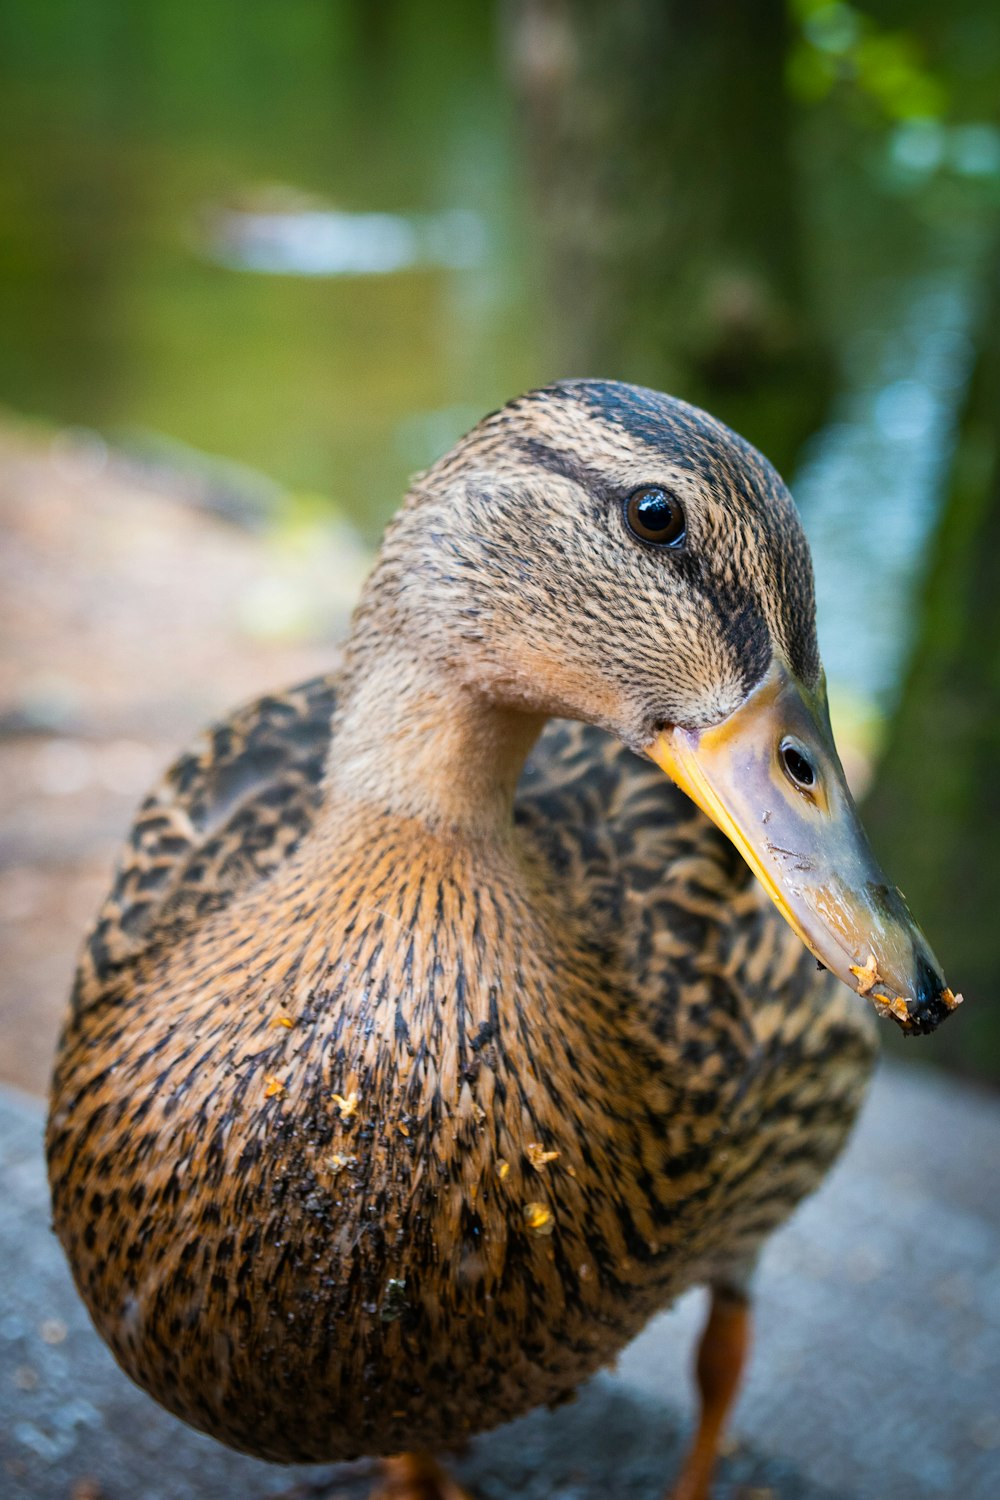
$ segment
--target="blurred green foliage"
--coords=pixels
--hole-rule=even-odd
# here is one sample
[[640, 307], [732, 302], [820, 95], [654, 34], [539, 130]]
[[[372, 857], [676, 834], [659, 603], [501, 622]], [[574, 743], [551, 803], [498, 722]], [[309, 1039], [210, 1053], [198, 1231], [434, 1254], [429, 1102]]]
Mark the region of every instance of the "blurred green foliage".
[[910, 31], [886, 29], [871, 14], [842, 0], [791, 0], [790, 7], [800, 32], [789, 52], [787, 78], [793, 96], [809, 104], [828, 97], [838, 86], [852, 89], [858, 98], [875, 106], [879, 114], [892, 121], [939, 118], [949, 106], [949, 92], [946, 80], [929, 70], [920, 45]]

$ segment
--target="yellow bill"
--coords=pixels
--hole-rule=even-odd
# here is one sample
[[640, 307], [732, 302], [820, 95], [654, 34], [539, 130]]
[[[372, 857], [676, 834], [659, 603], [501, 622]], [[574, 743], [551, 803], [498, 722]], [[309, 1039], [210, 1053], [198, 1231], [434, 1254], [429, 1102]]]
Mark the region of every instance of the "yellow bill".
[[801, 687], [777, 659], [743, 705], [717, 726], [698, 732], [672, 726], [647, 747], [647, 755], [679, 785], [732, 841], [794, 931], [823, 965], [910, 1033], [931, 1032], [962, 1000], [947, 988], [938, 963], [898, 889], [888, 884], [876, 863], [847, 785], [835, 746], [823, 689], [815, 693]]

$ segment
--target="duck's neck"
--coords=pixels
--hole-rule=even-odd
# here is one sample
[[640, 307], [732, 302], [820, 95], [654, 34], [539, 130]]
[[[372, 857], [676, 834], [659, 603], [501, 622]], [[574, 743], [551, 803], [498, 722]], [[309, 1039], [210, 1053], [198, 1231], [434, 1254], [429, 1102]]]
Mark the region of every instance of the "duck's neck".
[[437, 834], [478, 839], [506, 838], [511, 832], [514, 793], [524, 762], [544, 723], [544, 716], [499, 705], [444, 664], [425, 660], [404, 641], [390, 636], [374, 650], [351, 650], [341, 686], [326, 781], [326, 804], [334, 814], [347, 803], [364, 805], [391, 816], [416, 819]]

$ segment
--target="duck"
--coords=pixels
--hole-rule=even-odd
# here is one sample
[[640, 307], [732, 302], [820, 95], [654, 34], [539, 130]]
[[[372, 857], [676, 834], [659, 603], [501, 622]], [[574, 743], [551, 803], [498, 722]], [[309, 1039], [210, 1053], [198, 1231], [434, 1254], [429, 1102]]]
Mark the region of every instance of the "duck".
[[232, 711], [178, 758], [141, 807], [83, 951], [55, 1061], [46, 1142], [55, 1229], [93, 1323], [126, 1373], [169, 1411], [236, 1450], [281, 1463], [382, 1458], [378, 1493], [399, 1500], [454, 1500], [462, 1494], [440, 1458], [473, 1435], [572, 1393], [688, 1287], [708, 1287], [710, 1307], [697, 1354], [699, 1417], [674, 1500], [705, 1500], [750, 1342], [753, 1270], [765, 1241], [820, 1182], [846, 1142], [873, 1068], [878, 1016], [913, 1036], [932, 1032], [959, 1004], [898, 890], [881, 874], [860, 823], [833, 740], [818, 646], [810, 549], [790, 493], [761, 453], [713, 417], [673, 397], [616, 381], [570, 380], [526, 393], [490, 415], [413, 483], [383, 542], [331, 673]]

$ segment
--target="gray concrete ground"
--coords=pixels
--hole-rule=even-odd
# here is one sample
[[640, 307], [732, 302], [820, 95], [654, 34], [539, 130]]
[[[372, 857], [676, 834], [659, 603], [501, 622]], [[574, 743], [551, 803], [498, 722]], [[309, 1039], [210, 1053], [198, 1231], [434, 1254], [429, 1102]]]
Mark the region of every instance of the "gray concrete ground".
[[[755, 1359], [734, 1423], [735, 1441], [719, 1475], [718, 1500], [918, 1500], [938, 1496], [998, 1500], [1000, 1492], [1000, 1100], [912, 1068], [884, 1068], [851, 1149], [826, 1186], [771, 1245], [761, 1274]], [[40, 1142], [42, 1111], [36, 1100], [8, 1091], [0, 1102], [0, 1494], [13, 1500], [250, 1500], [282, 1493], [297, 1500], [354, 1500], [367, 1492], [371, 1469], [285, 1470], [237, 1456], [168, 1417], [120, 1373], [88, 1324], [49, 1226]], [[481, 1500], [608, 1500], [651, 1500], [660, 1496], [690, 1425], [691, 1398], [687, 1369], [702, 1302], [696, 1293], [649, 1326], [611, 1373], [592, 1381], [576, 1402], [555, 1412], [540, 1412], [476, 1441], [456, 1468]]]

